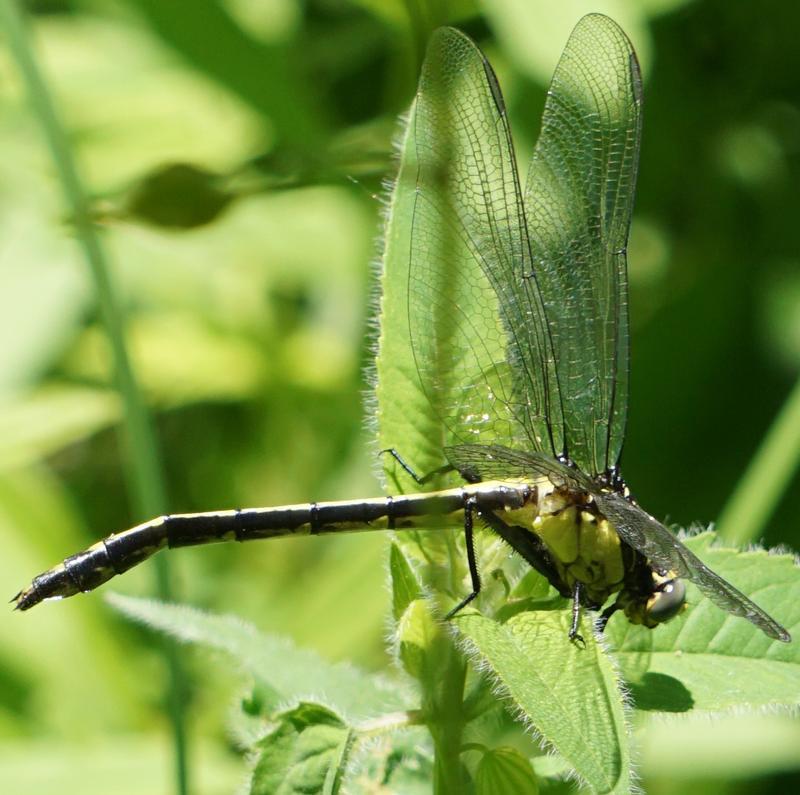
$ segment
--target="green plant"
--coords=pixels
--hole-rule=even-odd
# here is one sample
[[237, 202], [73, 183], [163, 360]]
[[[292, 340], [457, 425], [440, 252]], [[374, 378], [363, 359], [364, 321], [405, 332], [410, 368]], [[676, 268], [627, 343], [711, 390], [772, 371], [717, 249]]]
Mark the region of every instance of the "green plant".
[[[477, 553], [484, 586], [477, 604], [444, 621], [443, 611], [470, 589], [464, 546], [449, 529], [433, 527], [429, 530], [397, 532], [390, 549], [391, 605], [390, 647], [397, 669], [390, 678], [330, 664], [281, 640], [266, 636], [232, 618], [209, 616], [190, 609], [115, 597], [111, 600], [124, 613], [181, 640], [223, 652], [255, 682], [237, 717], [238, 734], [252, 754], [251, 792], [352, 791], [378, 783], [396, 792], [426, 791], [431, 781], [436, 793], [535, 793], [571, 775], [596, 792], [629, 792], [634, 784], [632, 728], [653, 714], [707, 714], [792, 707], [800, 678], [797, 646], [778, 645], [751, 624], [723, 613], [689, 585], [688, 612], [653, 630], [629, 624], [623, 615], [613, 616], [603, 637], [593, 631], [589, 616], [583, 616], [581, 644], [569, 640], [570, 606], [541, 576], [510, 556], [504, 542], [490, 534], [480, 536]], [[392, 447], [403, 439], [402, 454], [424, 471], [435, 471], [449, 434], [416, 376], [420, 364], [408, 336], [408, 243], [418, 188], [415, 114], [412, 110], [387, 226], [382, 292], [380, 340], [376, 373], [380, 448]], [[770, 612], [784, 616], [800, 595], [800, 579], [792, 556], [713, 547], [713, 532], [686, 536], [686, 546]], [[451, 271], [413, 284], [416, 302], [435, 307], [442, 288], [463, 296], [467, 307], [474, 288], [465, 269], [455, 261]], [[387, 470], [391, 493], [419, 487], [390, 461]], [[445, 371], [440, 378], [454, 391], [465, 388]], [[441, 232], [445, 251], [457, 250], [446, 229]], [[458, 482], [454, 475], [441, 475], [444, 486]], [[544, 756], [537, 742], [553, 754]]]

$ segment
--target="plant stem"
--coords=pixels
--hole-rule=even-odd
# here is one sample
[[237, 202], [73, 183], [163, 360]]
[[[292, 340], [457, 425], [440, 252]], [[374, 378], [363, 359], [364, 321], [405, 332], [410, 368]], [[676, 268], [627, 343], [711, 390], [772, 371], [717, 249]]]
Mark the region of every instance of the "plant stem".
[[463, 779], [461, 762], [462, 738], [464, 725], [463, 704], [464, 687], [466, 678], [466, 664], [455, 647], [449, 642], [447, 653], [447, 661], [441, 672], [434, 705], [430, 714], [435, 716], [435, 724], [429, 724], [435, 750], [433, 795], [449, 795], [463, 792]]
[[[166, 501], [155, 434], [132, 369], [125, 344], [123, 314], [112, 283], [108, 261], [91, 215], [91, 207], [76, 166], [65, 130], [60, 121], [46, 83], [40, 71], [30, 44], [22, 14], [15, 0], [0, 0], [0, 17], [7, 33], [8, 42], [26, 86], [31, 104], [49, 146], [78, 240], [91, 273], [102, 320], [112, 349], [115, 381], [124, 405], [123, 436], [123, 452], [128, 490], [135, 512], [144, 518], [164, 512]], [[165, 640], [163, 649], [170, 675], [167, 697], [172, 725], [178, 794], [188, 793], [184, 704], [185, 677], [175, 644]], [[165, 600], [171, 599], [167, 560], [156, 558], [155, 565], [158, 595]]]
[[731, 497], [722, 512], [717, 525], [717, 532], [727, 540], [743, 544], [761, 535], [766, 524], [800, 463], [800, 378], [796, 383], [759, 447]]

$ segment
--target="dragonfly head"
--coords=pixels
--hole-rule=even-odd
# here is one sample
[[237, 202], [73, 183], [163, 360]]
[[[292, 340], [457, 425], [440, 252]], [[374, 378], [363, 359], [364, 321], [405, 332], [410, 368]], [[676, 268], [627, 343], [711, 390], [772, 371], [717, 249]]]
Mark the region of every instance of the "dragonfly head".
[[686, 608], [686, 589], [684, 581], [678, 577], [675, 571], [661, 572], [651, 569], [652, 586], [644, 593], [635, 598], [631, 598], [624, 607], [624, 612], [631, 623], [640, 624], [652, 628], [673, 618]]

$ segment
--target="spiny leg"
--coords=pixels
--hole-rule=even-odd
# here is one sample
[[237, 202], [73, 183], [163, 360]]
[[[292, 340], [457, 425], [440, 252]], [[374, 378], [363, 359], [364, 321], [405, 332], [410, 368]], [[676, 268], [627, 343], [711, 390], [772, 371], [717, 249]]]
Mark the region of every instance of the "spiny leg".
[[[450, 619], [478, 596], [481, 590], [481, 581], [475, 554], [473, 513], [477, 504], [475, 496], [464, 499], [464, 534], [472, 591], [444, 616], [446, 621]], [[446, 464], [420, 477], [403, 458], [395, 448], [387, 448], [379, 451], [378, 455], [389, 454], [408, 475], [419, 485], [424, 485], [436, 476], [454, 471], [454, 466]]]
[[580, 601], [581, 593], [581, 582], [576, 582], [573, 589], [572, 619], [569, 634], [570, 641], [573, 641], [585, 648], [586, 645], [584, 639], [578, 632], [578, 627], [580, 619], [581, 607]]
[[390, 455], [409, 476], [419, 485], [424, 485], [438, 475], [454, 471], [454, 467], [449, 464], [446, 464], [420, 477], [405, 460], [395, 448], [387, 448], [379, 451], [377, 455], [382, 455], [386, 454]]
[[450, 619], [478, 596], [481, 590], [481, 581], [477, 566], [474, 545], [473, 522], [473, 515], [477, 502], [475, 496], [466, 498], [464, 506], [464, 533], [469, 571], [471, 579], [472, 591], [445, 615], [445, 621]]

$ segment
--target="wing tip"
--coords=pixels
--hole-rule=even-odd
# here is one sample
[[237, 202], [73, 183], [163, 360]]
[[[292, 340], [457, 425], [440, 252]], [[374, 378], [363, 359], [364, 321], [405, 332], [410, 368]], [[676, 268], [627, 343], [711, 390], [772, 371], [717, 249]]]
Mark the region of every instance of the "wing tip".
[[775, 630], [774, 634], [770, 633], [769, 632], [770, 636], [781, 642], [786, 643], [792, 643], [792, 636], [787, 630], [780, 626], [778, 626]]

